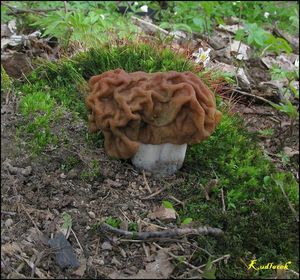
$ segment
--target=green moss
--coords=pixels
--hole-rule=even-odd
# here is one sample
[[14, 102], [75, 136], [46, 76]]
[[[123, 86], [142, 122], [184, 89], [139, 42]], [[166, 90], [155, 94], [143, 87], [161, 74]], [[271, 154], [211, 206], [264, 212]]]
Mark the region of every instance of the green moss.
[[[219, 99], [217, 104], [224, 113], [222, 121], [211, 137], [206, 141], [189, 147], [183, 170], [188, 174], [184, 184], [179, 188], [173, 190], [174, 196], [186, 201], [186, 208], [178, 210], [181, 221], [188, 217], [199, 223], [221, 228], [226, 232], [224, 238], [201, 237], [197, 240], [200, 247], [204, 248], [217, 258], [225, 254], [231, 254], [228, 265], [221, 263], [217, 266], [216, 276], [223, 278], [249, 278], [254, 277], [263, 278], [271, 275], [272, 271], [248, 271], [241, 259], [247, 264], [255, 257], [259, 263], [275, 263], [292, 261], [291, 269], [298, 270], [298, 226], [281, 189], [283, 188], [291, 204], [298, 211], [298, 194], [297, 183], [291, 174], [278, 172], [273, 165], [264, 155], [258, 146], [255, 137], [245, 130], [242, 120], [227, 113]], [[87, 121], [87, 113], [84, 102], [86, 94], [86, 82], [90, 77], [112, 69], [121, 68], [128, 72], [139, 71], [153, 72], [174, 70], [179, 71], [194, 71], [193, 65], [182, 57], [178, 57], [168, 49], [160, 50], [152, 46], [134, 44], [120, 47], [103, 48], [79, 54], [71, 59], [64, 59], [55, 64], [51, 63], [43, 64], [28, 77], [28, 82], [20, 88], [24, 95], [21, 105], [21, 110], [27, 121], [26, 127], [34, 140], [36, 136], [33, 128], [39, 128], [40, 132], [51, 122], [53, 107], [60, 106], [68, 109]], [[91, 168], [80, 175], [83, 180], [92, 180], [99, 177], [99, 168], [96, 161]], [[212, 179], [218, 178], [218, 183], [210, 195], [208, 202], [199, 184], [204, 186]], [[83, 136], [89, 142], [93, 142], [95, 147], [104, 146], [99, 133], [95, 135], [88, 134]], [[208, 255], [201, 251], [194, 254], [193, 260], [195, 265], [200, 265], [208, 261]], [[222, 213], [221, 189], [223, 189], [226, 211]], [[41, 114], [39, 124], [30, 116]], [[41, 147], [45, 147], [45, 143], [41, 140]], [[30, 101], [31, 105], [25, 106]]]
[[12, 82], [10, 78], [7, 74], [5, 70], [1, 64], [1, 94], [2, 92], [6, 93], [10, 91], [11, 91], [12, 86]]
[[[229, 265], [217, 271], [217, 276], [221, 278], [226, 277], [235, 278], [239, 277], [254, 276], [262, 278], [271, 275], [272, 271], [248, 271], [240, 260], [241, 258], [247, 263], [256, 258], [258, 263], [265, 264], [269, 262], [278, 263], [285, 263], [291, 260], [293, 268], [297, 270], [298, 258], [298, 225], [292, 212], [288, 207], [288, 202], [281, 191], [280, 184], [284, 189], [290, 202], [298, 213], [299, 203], [298, 184], [290, 173], [277, 173], [272, 163], [267, 160], [258, 146], [254, 138], [245, 129], [242, 122], [238, 117], [229, 116], [225, 111], [223, 119], [213, 135], [206, 141], [189, 147], [185, 169], [189, 174], [189, 179], [183, 187], [177, 190], [177, 196], [181, 199], [188, 197], [188, 202], [186, 208], [179, 211], [182, 217], [191, 217], [195, 221], [221, 228], [225, 231], [224, 239], [220, 240], [205, 237], [197, 239], [201, 246], [217, 256], [227, 254], [231, 255]], [[199, 185], [206, 185], [210, 180], [218, 178], [218, 184], [213, 190], [209, 201], [205, 200], [205, 196]], [[203, 262], [208, 260], [204, 253], [195, 257], [195, 262]], [[222, 213], [221, 188], [224, 192], [226, 211]]]

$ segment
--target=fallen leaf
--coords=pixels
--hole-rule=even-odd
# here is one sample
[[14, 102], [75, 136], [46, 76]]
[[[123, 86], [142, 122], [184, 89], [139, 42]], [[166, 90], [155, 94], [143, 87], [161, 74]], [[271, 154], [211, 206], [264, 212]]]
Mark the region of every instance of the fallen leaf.
[[245, 44], [240, 42], [240, 41], [233, 40], [232, 44], [230, 45], [230, 49], [231, 53], [235, 53], [235, 55], [236, 59], [241, 60], [248, 60], [250, 55], [250, 52], [251, 50], [249, 46]]
[[87, 264], [86, 258], [82, 257], [79, 260], [80, 265], [78, 269], [73, 272], [73, 274], [78, 276], [81, 277], [83, 276], [86, 270]]
[[286, 146], [286, 147], [283, 148], [284, 153], [290, 157], [292, 157], [296, 155], [299, 155], [299, 151], [297, 150], [295, 150], [291, 148]]
[[20, 247], [16, 242], [11, 242], [13, 243], [7, 243], [1, 246], [1, 253], [7, 254], [7, 255], [11, 256], [15, 255], [16, 252], [20, 252], [22, 251]]
[[238, 30], [243, 28], [240, 24], [240, 27], [238, 24], [232, 25], [224, 25], [220, 24], [217, 28], [222, 31], [225, 31], [235, 34]]
[[144, 269], [139, 271], [136, 275], [132, 276], [131, 275], [131, 279], [169, 279], [170, 276], [174, 268], [173, 264], [169, 261], [169, 257], [163, 250], [159, 250], [161, 251], [158, 251], [155, 257], [155, 261], [147, 264], [145, 270]]
[[156, 207], [153, 212], [148, 215], [148, 216], [150, 219], [154, 219], [156, 218], [162, 220], [175, 220], [176, 218], [176, 211], [174, 209], [168, 208], [163, 207], [165, 206], [159, 206], [161, 207]]

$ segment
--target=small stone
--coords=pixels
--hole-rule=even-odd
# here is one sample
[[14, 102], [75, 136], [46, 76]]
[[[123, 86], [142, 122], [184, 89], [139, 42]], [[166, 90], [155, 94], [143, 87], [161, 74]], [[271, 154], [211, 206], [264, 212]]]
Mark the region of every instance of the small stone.
[[117, 267], [121, 267], [123, 265], [117, 260], [118, 259], [114, 256], [111, 261], [111, 263], [115, 264]]
[[105, 243], [104, 241], [101, 247], [103, 250], [112, 250], [112, 246], [109, 242], [105, 241]]
[[63, 269], [69, 267], [74, 268], [78, 268], [80, 264], [71, 245], [62, 233], [60, 231], [52, 240], [51, 238], [48, 242], [49, 246], [55, 250], [56, 263]]
[[13, 222], [14, 221], [10, 218], [8, 218], [5, 222], [5, 226], [9, 228], [10, 227], [12, 226]]
[[94, 212], [93, 211], [89, 211], [88, 214], [90, 218], [95, 219], [96, 216]]
[[121, 209], [124, 211], [128, 210], [128, 205], [127, 204], [123, 204], [122, 206], [121, 204]]
[[29, 176], [30, 175], [32, 171], [32, 167], [30, 166], [25, 167], [27, 168], [21, 169], [21, 174], [25, 176]]
[[78, 170], [74, 169], [72, 169], [68, 172], [67, 177], [70, 179], [74, 179], [78, 177]]
[[128, 257], [127, 256], [127, 255], [124, 249], [120, 248], [119, 248], [121, 256], [124, 258]]
[[104, 260], [102, 259], [94, 259], [92, 260], [93, 264], [104, 265]]

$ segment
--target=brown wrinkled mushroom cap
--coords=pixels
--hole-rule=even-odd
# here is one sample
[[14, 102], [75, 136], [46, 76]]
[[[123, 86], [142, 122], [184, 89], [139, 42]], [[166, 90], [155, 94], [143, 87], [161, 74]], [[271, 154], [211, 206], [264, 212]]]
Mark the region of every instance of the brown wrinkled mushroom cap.
[[140, 143], [147, 144], [158, 144], [169, 143], [181, 145], [186, 143], [191, 144], [197, 143], [208, 138], [221, 118], [221, 113], [217, 110], [214, 95], [198, 76], [190, 72], [179, 73], [174, 71], [153, 73], [138, 72], [128, 73], [121, 69], [116, 69], [90, 78], [89, 82], [90, 92], [86, 100], [86, 104], [89, 110], [89, 129], [92, 133], [102, 129], [105, 139], [104, 145], [107, 153], [113, 157], [125, 159], [131, 158], [138, 150]]

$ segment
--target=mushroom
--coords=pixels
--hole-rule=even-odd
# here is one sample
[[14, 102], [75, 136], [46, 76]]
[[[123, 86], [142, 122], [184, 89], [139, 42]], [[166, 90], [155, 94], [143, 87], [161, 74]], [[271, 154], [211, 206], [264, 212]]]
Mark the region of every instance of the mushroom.
[[183, 165], [187, 144], [197, 143], [208, 138], [214, 130], [221, 118], [221, 114], [217, 109], [214, 95], [198, 76], [190, 72], [177, 72], [173, 71], [167, 72], [147, 73], [139, 71], [132, 73], [127, 73], [121, 69], [115, 69], [90, 78], [89, 82], [90, 92], [86, 99], [86, 104], [89, 111], [89, 132], [104, 131], [104, 147], [108, 155], [115, 158], [126, 159], [131, 158], [133, 164], [139, 169], [143, 169], [156, 175], [161, 176], [170, 175], [177, 171]]

